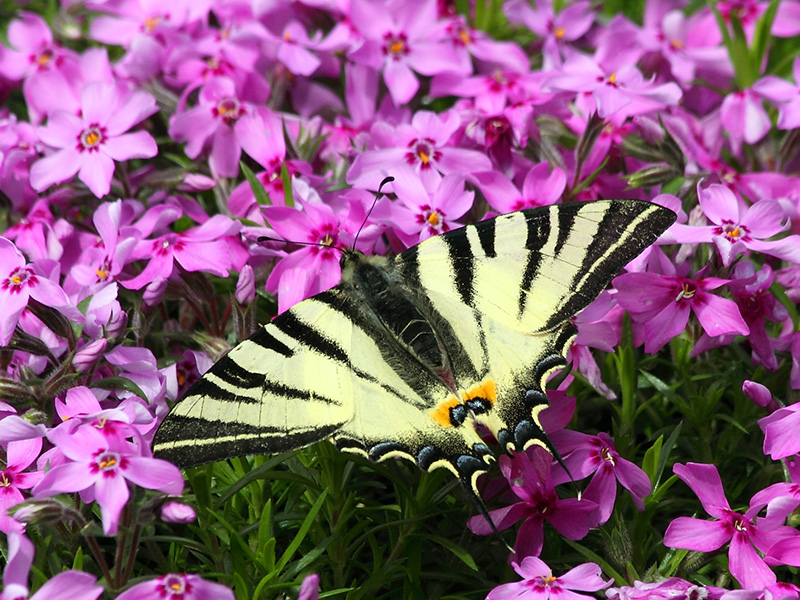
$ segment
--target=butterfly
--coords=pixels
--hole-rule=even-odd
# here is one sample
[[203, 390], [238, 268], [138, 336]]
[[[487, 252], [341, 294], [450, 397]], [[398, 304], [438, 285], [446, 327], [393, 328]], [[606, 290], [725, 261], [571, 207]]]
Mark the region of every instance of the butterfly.
[[185, 467], [243, 455], [277, 453], [300, 448], [328, 438], [341, 450], [361, 454], [376, 462], [399, 457], [415, 462], [425, 472], [444, 467], [458, 477], [483, 514], [487, 515], [478, 492], [477, 477], [489, 469], [495, 456], [476, 428], [487, 427], [505, 452], [521, 452], [535, 443], [553, 451], [538, 416], [549, 405], [544, 386], [550, 374], [566, 365], [565, 354], [577, 332], [571, 318], [592, 302], [624, 266], [652, 244], [677, 218], [671, 210], [640, 200], [603, 200], [534, 208], [503, 215], [436, 236], [393, 256], [367, 256], [354, 250], [343, 250], [341, 284], [294, 305], [230, 351], [199, 379], [159, 426], [154, 443], [155, 455]]

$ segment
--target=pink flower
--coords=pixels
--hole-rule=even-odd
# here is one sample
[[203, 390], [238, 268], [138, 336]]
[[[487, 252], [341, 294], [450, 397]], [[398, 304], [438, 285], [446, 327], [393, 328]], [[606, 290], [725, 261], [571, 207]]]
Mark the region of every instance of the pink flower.
[[630, 492], [635, 504], [640, 511], [644, 510], [643, 498], [651, 493], [651, 483], [644, 471], [631, 462], [621, 457], [617, 452], [611, 437], [604, 433], [600, 433], [595, 437], [568, 430], [564, 430], [552, 434], [551, 440], [565, 457], [564, 462], [574, 479], [582, 479], [593, 473], [592, 479], [582, 494], [582, 498], [596, 503], [599, 508], [599, 523], [603, 524], [610, 518], [616, 498], [617, 481]]
[[396, 172], [397, 168], [408, 165], [426, 182], [440, 174], [464, 174], [490, 171], [492, 167], [490, 160], [480, 151], [457, 147], [454, 137], [461, 124], [459, 116], [454, 111], [438, 114], [427, 111], [419, 111], [413, 116], [410, 124], [403, 124], [394, 128], [385, 122], [377, 122], [370, 131], [373, 149], [358, 154], [347, 175], [347, 182], [356, 187], [375, 190], [385, 176], [394, 176], [397, 184], [400, 178]]
[[800, 57], [796, 57], [793, 63], [793, 74], [795, 83], [793, 84], [781, 78], [770, 75], [759, 80], [752, 86], [752, 90], [759, 95], [768, 99], [777, 104], [778, 110], [778, 118], [777, 127], [786, 131], [800, 127]]
[[731, 92], [724, 98], [720, 107], [720, 115], [723, 126], [727, 130], [732, 151], [738, 155], [743, 141], [749, 144], [754, 144], [762, 139], [771, 128], [771, 121], [767, 114], [760, 96], [750, 89]]
[[28, 264], [23, 256], [10, 240], [0, 237], [0, 304], [4, 307], [0, 318], [0, 346], [8, 345], [21, 316], [31, 298], [45, 305], [56, 309], [77, 320], [82, 316], [72, 304], [63, 290], [46, 276], [37, 264]]
[[461, 64], [453, 48], [442, 40], [440, 25], [436, 17], [436, 0], [389, 1], [375, 0], [351, 0], [349, 16], [353, 25], [365, 38], [362, 44], [347, 56], [354, 62], [366, 65], [376, 70], [382, 70], [384, 80], [395, 105], [400, 106], [409, 102], [419, 89], [419, 82], [414, 72], [428, 76], [447, 71], [454, 71]]
[[235, 600], [235, 596], [232, 590], [221, 584], [207, 581], [194, 574], [169, 574], [135, 585], [118, 596], [115, 600], [151, 600], [155, 598], [162, 600]]
[[69, 180], [76, 174], [99, 199], [109, 193], [111, 181], [115, 168], [114, 161], [123, 161], [133, 158], [153, 158], [158, 150], [155, 141], [149, 133], [142, 131], [125, 134], [130, 128], [157, 111], [155, 100], [150, 94], [140, 91], [125, 95], [117, 85], [105, 83], [89, 83], [81, 92], [81, 117], [65, 111], [57, 111], [51, 114], [45, 127], [37, 130], [41, 141], [57, 150], [32, 165], [30, 179], [33, 188], [41, 191], [54, 184]]
[[34, 552], [34, 544], [22, 534], [17, 532], [13, 532], [8, 534], [8, 560], [3, 575], [3, 583], [2, 600], [95, 600], [105, 591], [102, 586], [96, 585], [96, 578], [91, 574], [75, 570], [71, 570], [60, 573], [46, 582], [31, 597], [27, 584], [29, 573], [33, 562]]
[[40, 472], [24, 472], [37, 459], [41, 450], [42, 441], [39, 437], [29, 439], [9, 442], [6, 447], [6, 465], [4, 469], [0, 469], [0, 531], [7, 533], [19, 526], [8, 514], [7, 510], [23, 501], [25, 498], [20, 490], [29, 489], [38, 483], [44, 474]]
[[205, 84], [199, 94], [197, 106], [183, 112], [177, 112], [170, 121], [169, 135], [178, 142], [186, 142], [185, 153], [191, 158], [197, 158], [206, 146], [211, 145], [209, 165], [214, 176], [235, 177], [238, 173], [242, 147], [249, 142], [248, 134], [259, 127], [264, 128], [263, 121], [250, 122], [258, 115], [254, 105], [267, 100], [255, 91], [245, 88], [240, 91], [234, 81], [226, 77], [217, 77]]
[[555, 167], [550, 172], [550, 166], [546, 161], [533, 166], [525, 177], [520, 190], [500, 172], [496, 171], [476, 174], [477, 183], [490, 205], [501, 214], [534, 207], [552, 205], [559, 201], [566, 187], [566, 175], [561, 168]]
[[[582, 539], [597, 524], [598, 507], [593, 501], [572, 498], [563, 500], [558, 498], [551, 475], [552, 456], [541, 447], [533, 446], [531, 459], [526, 453], [518, 453], [511, 459], [504, 455], [498, 459], [501, 471], [510, 484], [512, 492], [522, 501], [490, 512], [490, 516], [498, 530], [502, 531], [520, 520], [525, 519], [518, 532], [515, 547], [516, 557], [539, 556], [543, 546], [543, 524], [546, 519], [562, 536], [572, 540]], [[479, 515], [470, 519], [468, 526], [473, 533], [480, 535], [488, 535], [494, 532], [484, 517]]]
[[722, 588], [700, 585], [675, 577], [666, 580], [649, 583], [635, 581], [633, 586], [622, 586], [618, 588], [609, 588], [606, 592], [607, 600], [719, 600], [727, 590]]
[[228, 246], [223, 238], [237, 233], [241, 227], [240, 222], [235, 222], [225, 215], [217, 214], [198, 226], [179, 233], [168, 233], [153, 239], [139, 241], [131, 256], [131, 260], [150, 259], [146, 266], [137, 277], [119, 282], [128, 289], [140, 289], [160, 278], [166, 279], [170, 277], [175, 269], [175, 263], [188, 272], [200, 271], [209, 273], [222, 277], [227, 277], [228, 269], [232, 267], [231, 253]]
[[298, 595], [298, 600], [318, 600], [319, 596], [319, 585], [320, 579], [318, 574], [314, 573], [305, 577], [301, 585], [300, 591]]
[[88, 502], [96, 499], [101, 509], [104, 533], [111, 536], [117, 532], [119, 515], [129, 498], [128, 481], [141, 487], [158, 490], [171, 495], [179, 495], [183, 489], [183, 479], [179, 469], [167, 461], [142, 455], [142, 449], [130, 443], [111, 436], [106, 436], [91, 425], [73, 427], [71, 423], [66, 423], [48, 432], [48, 438], [63, 454], [70, 461], [53, 467], [33, 490], [34, 497], [42, 498], [61, 493], [82, 492], [83, 499]]
[[796, 532], [789, 528], [778, 528], [767, 531], [756, 525], [753, 519], [764, 504], [753, 506], [744, 514], [735, 513], [728, 504], [717, 469], [714, 465], [687, 463], [686, 465], [676, 464], [673, 469], [676, 475], [687, 484], [698, 497], [707, 513], [719, 520], [711, 521], [690, 517], [679, 517], [670, 524], [665, 534], [664, 543], [667, 547], [688, 549], [703, 552], [715, 551], [729, 541], [729, 571], [744, 588], [759, 588], [776, 583], [776, 576], [755, 550], [754, 546], [764, 553], [777, 542]]
[[616, 278], [612, 284], [619, 292], [616, 297], [619, 304], [629, 311], [634, 322], [642, 325], [646, 352], [654, 353], [685, 329], [691, 312], [695, 314], [705, 332], [712, 337], [729, 333], [748, 334], [749, 330], [734, 302], [707, 292], [723, 285], [727, 282], [719, 278], [692, 279], [681, 277], [660, 275], [653, 273], [627, 273]]
[[767, 239], [786, 230], [788, 225], [784, 223], [786, 216], [783, 208], [779, 202], [774, 200], [761, 200], [747, 207], [728, 187], [718, 184], [713, 184], [704, 189], [698, 187], [698, 202], [705, 215], [714, 225], [695, 227], [679, 224], [674, 225], [670, 231], [677, 243], [714, 243], [725, 266], [730, 265], [734, 257], [747, 250], [763, 253], [796, 263], [800, 263], [800, 235], [790, 235], [779, 240], [768, 241]]
[[594, 592], [608, 587], [613, 581], [604, 581], [601, 577], [601, 567], [594, 563], [584, 563], [573, 568], [563, 575], [559, 576], [554, 576], [551, 570], [543, 561], [536, 557], [528, 556], [519, 564], [512, 562], [513, 569], [522, 577], [523, 581], [504, 584], [493, 589], [487, 596], [486, 600], [506, 600], [514, 598], [520, 600], [576, 600], [582, 598], [590, 599], [595, 596], [575, 593], [571, 590]]
[[466, 213], [473, 205], [474, 192], [464, 190], [464, 179], [459, 175], [449, 175], [426, 187], [421, 179], [409, 169], [399, 169], [393, 186], [398, 199], [395, 203], [385, 202], [373, 211], [373, 219], [392, 227], [397, 235], [407, 247], [433, 236], [461, 226], [455, 221]]
[[765, 435], [764, 446], [764, 453], [769, 455], [774, 460], [779, 460], [800, 452], [800, 436], [796, 435], [800, 427], [800, 404], [794, 404], [788, 407], [781, 408], [766, 417], [760, 419], [758, 423]]

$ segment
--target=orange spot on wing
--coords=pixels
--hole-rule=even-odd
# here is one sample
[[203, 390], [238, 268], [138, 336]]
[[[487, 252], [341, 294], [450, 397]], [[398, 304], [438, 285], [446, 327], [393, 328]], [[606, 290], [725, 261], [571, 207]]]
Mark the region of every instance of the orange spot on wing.
[[442, 402], [434, 409], [429, 413], [431, 418], [438, 424], [444, 427], [451, 427], [453, 426], [450, 419], [450, 409], [459, 405], [462, 402], [457, 398], [452, 396]]

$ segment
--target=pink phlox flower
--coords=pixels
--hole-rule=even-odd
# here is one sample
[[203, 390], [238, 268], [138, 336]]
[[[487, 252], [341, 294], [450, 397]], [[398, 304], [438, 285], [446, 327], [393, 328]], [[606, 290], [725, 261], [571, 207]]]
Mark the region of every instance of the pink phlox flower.
[[23, 10], [17, 19], [12, 20], [8, 26], [7, 37], [10, 47], [0, 52], [0, 75], [14, 81], [24, 79], [23, 90], [32, 124], [39, 124], [52, 106], [52, 99], [40, 93], [43, 88], [69, 90], [69, 82], [79, 77], [78, 70], [78, 57], [74, 52], [62, 47], [54, 42], [52, 33], [47, 23], [41, 16]]
[[[616, 498], [617, 481], [630, 492], [635, 505], [640, 512], [644, 510], [643, 499], [651, 493], [651, 485], [650, 480], [643, 470], [630, 461], [620, 456], [616, 450], [612, 439], [606, 433], [600, 433], [595, 437], [568, 430], [564, 430], [552, 438], [560, 451], [569, 452], [565, 455], [564, 462], [573, 477], [580, 480], [593, 474], [592, 479], [582, 494], [582, 498], [596, 503], [599, 508], [599, 524], [603, 524], [610, 518]], [[561, 477], [556, 477], [556, 483], [560, 483]], [[571, 440], [567, 445], [564, 440]]]
[[0, 190], [8, 196], [16, 212], [23, 214], [37, 201], [38, 196], [29, 183], [29, 174], [30, 166], [38, 157], [39, 139], [35, 132], [35, 128], [28, 122], [18, 120], [16, 116], [12, 114], [0, 119]]
[[638, 69], [632, 64], [623, 64], [613, 70], [605, 68], [594, 59], [583, 55], [577, 54], [567, 59], [554, 75], [543, 84], [544, 91], [563, 91], [576, 93], [576, 106], [585, 116], [596, 112], [602, 118], [613, 117], [614, 122], [622, 122], [628, 117], [658, 111], [677, 104], [683, 94], [675, 82], [657, 84], [652, 80], [646, 80]]
[[778, 109], [778, 116], [777, 127], [786, 131], [800, 127], [800, 57], [796, 57], [793, 63], [793, 75], [795, 83], [791, 83], [780, 77], [768, 75], [754, 83], [752, 87], [753, 92], [775, 103]]
[[762, 99], [753, 89], [745, 89], [731, 92], [724, 98], [720, 107], [720, 117], [724, 128], [727, 133], [732, 152], [738, 156], [743, 141], [748, 144], [754, 144], [761, 140], [771, 128], [771, 121], [763, 105]]
[[754, 517], [764, 506], [758, 503], [743, 514], [732, 511], [726, 498], [718, 472], [714, 465], [687, 463], [686, 465], [676, 464], [673, 468], [674, 473], [690, 487], [700, 500], [706, 512], [717, 520], [709, 521], [692, 517], [679, 517], [671, 522], [665, 534], [664, 543], [667, 547], [688, 549], [703, 552], [715, 551], [727, 542], [731, 542], [728, 552], [730, 574], [745, 588], [759, 588], [776, 583], [776, 576], [755, 549], [765, 553], [778, 541], [798, 533], [789, 527], [781, 527], [765, 530], [754, 522]]
[[104, 391], [99, 399], [97, 394], [85, 386], [78, 386], [67, 391], [63, 402], [60, 398], [55, 398], [55, 407], [57, 415], [65, 422], [77, 419], [83, 424], [89, 425], [95, 428], [105, 436], [121, 440], [138, 437], [139, 433], [137, 426], [143, 425], [146, 432], [154, 419], [152, 413], [139, 402], [128, 399], [123, 400], [113, 407], [105, 409], [99, 401], [108, 399], [109, 393]]
[[386, 201], [378, 205], [373, 212], [373, 219], [392, 228], [394, 233], [407, 248], [430, 237], [461, 226], [457, 221], [473, 206], [474, 192], [465, 190], [463, 176], [450, 174], [432, 183], [424, 182], [411, 169], [397, 169], [394, 190], [397, 196], [397, 202]]
[[40, 481], [44, 474], [43, 472], [27, 472], [26, 469], [38, 458], [42, 445], [42, 439], [38, 437], [28, 439], [8, 442], [5, 446], [5, 467], [0, 470], [0, 531], [7, 534], [11, 531], [19, 529], [19, 523], [9, 516], [8, 509], [26, 500], [21, 490], [30, 489]]
[[781, 408], [757, 421], [765, 436], [763, 451], [774, 460], [779, 460], [800, 453], [800, 437], [797, 436], [797, 432], [800, 427], [800, 404], [794, 404], [787, 407]]
[[319, 589], [320, 579], [318, 574], [314, 573], [304, 577], [298, 596], [298, 600], [318, 600], [319, 596]]
[[25, 216], [6, 229], [2, 236], [13, 241], [18, 249], [35, 261], [46, 259], [60, 260], [63, 253], [63, 247], [55, 231], [56, 220], [50, 209], [49, 199], [43, 198], [35, 202]]
[[560, 199], [566, 187], [566, 174], [562, 169], [556, 166], [551, 169], [547, 162], [542, 162], [531, 168], [524, 177], [520, 191], [505, 175], [496, 171], [475, 174], [476, 183], [492, 207], [501, 214], [534, 207], [556, 204]]
[[[105, 355], [105, 360], [115, 368], [115, 374], [124, 377], [137, 385], [141, 390], [144, 397], [152, 403], [163, 397], [165, 392], [165, 383], [163, 373], [159, 370], [156, 358], [148, 348], [118, 345]], [[141, 399], [141, 397], [124, 388], [114, 389], [115, 397], [122, 399]]]
[[613, 353], [615, 347], [619, 342], [624, 311], [615, 301], [611, 293], [604, 291], [596, 300], [572, 319], [573, 324], [578, 328], [578, 334], [569, 349], [568, 359], [572, 364], [574, 369], [578, 370], [601, 395], [610, 400], [616, 399], [616, 395], [603, 381], [600, 369], [590, 348], [596, 348], [604, 352]]
[[129, 498], [128, 482], [138, 486], [173, 495], [180, 495], [183, 489], [183, 479], [179, 469], [167, 461], [146, 456], [150, 448], [135, 445], [114, 436], [107, 436], [92, 425], [80, 424], [77, 428], [67, 422], [50, 431], [47, 437], [64, 455], [70, 462], [53, 467], [33, 489], [34, 498], [48, 497], [61, 493], [80, 492], [85, 502], [97, 501], [100, 506], [104, 533], [111, 536], [117, 532], [119, 515]]
[[594, 592], [606, 588], [612, 584], [614, 579], [607, 581], [602, 580], [600, 566], [594, 563], [584, 563], [572, 569], [560, 576], [554, 576], [550, 568], [540, 558], [529, 556], [523, 559], [520, 564], [512, 560], [512, 565], [516, 572], [522, 577], [524, 581], [503, 584], [493, 589], [487, 596], [487, 600], [507, 600], [513, 598], [521, 600], [549, 600], [566, 599], [573, 600], [594, 598], [595, 596], [576, 593], [572, 590]]
[[580, 0], [565, 6], [556, 14], [552, 2], [537, 2], [534, 9], [526, 0], [512, 0], [504, 4], [503, 9], [510, 22], [525, 26], [544, 40], [542, 50], [544, 61], [543, 69], [547, 71], [562, 64], [568, 45], [582, 37], [588, 32], [594, 21], [594, 14], [588, 1]]
[[492, 167], [490, 160], [482, 153], [476, 150], [454, 147], [456, 134], [461, 124], [461, 118], [453, 111], [438, 114], [427, 111], [417, 111], [409, 124], [403, 124], [394, 128], [384, 122], [377, 122], [371, 129], [371, 149], [357, 155], [347, 174], [347, 182], [354, 187], [373, 189], [388, 175], [396, 176], [395, 169], [408, 165], [425, 180], [436, 179], [438, 174], [472, 173], [490, 171]]
[[185, 151], [190, 158], [196, 158], [210, 145], [209, 165], [214, 176], [233, 177], [238, 176], [242, 145], [248, 143], [247, 134], [264, 123], [259, 121], [252, 123], [257, 105], [266, 101], [266, 97], [247, 87], [238, 88], [234, 80], [227, 77], [217, 77], [207, 82], [201, 89], [196, 106], [184, 111], [179, 110], [170, 120], [169, 134], [176, 142], [186, 142]]
[[[382, 72], [383, 79], [395, 105], [400, 106], [409, 102], [419, 89], [419, 81], [415, 73], [428, 76], [443, 72], [451, 72], [463, 66], [451, 44], [444, 38], [441, 25], [436, 12], [436, 0], [391, 1], [371, 0], [351, 0], [349, 18], [356, 30], [364, 36], [363, 41], [347, 55], [354, 62]], [[467, 75], [471, 70], [462, 73]]]
[[543, 92], [541, 86], [548, 76], [542, 72], [516, 71], [498, 68], [489, 72], [468, 77], [464, 77], [451, 73], [445, 73], [434, 77], [431, 83], [430, 90], [431, 97], [455, 96], [473, 99], [475, 108], [484, 116], [488, 117], [506, 113], [507, 108], [523, 105], [530, 109], [525, 112], [531, 114], [530, 107], [544, 104], [553, 98], [553, 94]]
[[766, 530], [769, 530], [784, 524], [787, 518], [800, 504], [800, 482], [780, 482], [762, 489], [751, 498], [750, 508], [767, 507], [766, 516], [759, 518], [759, 526]]
[[527, 146], [529, 137], [533, 132], [531, 127], [533, 110], [533, 105], [526, 103], [516, 103], [507, 107], [499, 113], [486, 114], [478, 110], [462, 110], [462, 118], [464, 122], [464, 138], [482, 150], [491, 160], [498, 170], [505, 172], [515, 171], [517, 167], [516, 163], [519, 158], [516, 151]]
[[747, 37], [748, 42], [752, 41], [752, 36], [758, 20], [762, 17], [768, 6], [768, 3], [761, 0], [723, 0], [716, 5], [727, 26], [729, 27], [733, 16], [741, 23]]
[[673, 577], [662, 581], [650, 582], [635, 581], [633, 586], [622, 586], [618, 588], [609, 588], [606, 592], [607, 600], [719, 600], [727, 590], [721, 588], [696, 584], [676, 577]]
[[162, 43], [180, 36], [180, 31], [190, 18], [189, 8], [191, 4], [188, 0], [175, 0], [166, 5], [161, 0], [123, 0], [103, 5], [103, 10], [115, 16], [100, 15], [93, 19], [90, 28], [90, 37], [102, 43], [130, 48], [139, 37], [144, 36], [150, 37]]
[[[184, 270], [189, 272], [200, 271], [226, 278], [232, 265], [230, 249], [223, 238], [237, 234], [241, 229], [241, 223], [234, 221], [225, 215], [217, 214], [198, 226], [179, 233], [167, 233], [151, 239], [139, 240], [131, 255], [132, 261], [150, 259], [144, 269], [136, 277], [119, 282], [128, 289], [141, 289], [158, 278], [166, 279], [174, 274], [176, 263]], [[171, 214], [180, 215], [181, 210]], [[164, 216], [170, 212], [165, 210]]]
[[698, 227], [676, 224], [669, 230], [677, 243], [692, 243], [713, 242], [716, 246], [724, 265], [729, 266], [735, 256], [747, 250], [763, 253], [795, 263], [800, 263], [800, 235], [790, 235], [778, 240], [770, 241], [766, 239], [779, 234], [787, 229], [786, 214], [780, 202], [772, 200], [761, 200], [747, 207], [729, 188], [720, 184], [712, 184], [703, 190], [698, 184], [698, 202], [704, 213], [713, 225]]
[[38, 134], [43, 143], [56, 150], [31, 166], [31, 186], [39, 192], [54, 184], [69, 180], [76, 174], [99, 199], [109, 193], [116, 161], [123, 161], [133, 158], [151, 158], [157, 154], [157, 146], [152, 136], [144, 131], [125, 133], [132, 127], [157, 111], [155, 99], [144, 91], [124, 92], [120, 86], [104, 83], [89, 83], [81, 93], [81, 117], [65, 111], [56, 111], [50, 115], [47, 125], [38, 130]]
[[232, 590], [221, 584], [207, 581], [195, 574], [174, 574], [170, 573], [157, 578], [135, 585], [117, 596], [116, 600], [149, 600], [156, 598], [163, 600], [207, 600], [211, 599], [218, 600], [235, 600], [235, 596]]
[[159, 517], [165, 522], [170, 523], [178, 523], [182, 524], [194, 522], [197, 517], [195, 510], [190, 506], [186, 504], [172, 500], [168, 500], [158, 508]]
[[143, 207], [139, 202], [118, 200], [114, 202], [103, 203], [93, 212], [92, 221], [98, 234], [92, 245], [84, 249], [79, 259], [72, 267], [65, 283], [65, 288], [69, 291], [77, 291], [81, 288], [85, 288], [91, 292], [105, 288], [109, 283], [114, 282], [127, 264], [132, 260], [131, 256], [142, 236], [142, 231], [130, 225], [134, 218], [142, 213]]
[[265, 33], [265, 54], [269, 57], [280, 62], [294, 75], [309, 76], [313, 74], [322, 63], [316, 54], [316, 50], [322, 38], [322, 31], [317, 31], [310, 37], [305, 26], [295, 19], [291, 19], [284, 25], [281, 33], [276, 35], [267, 29]]
[[642, 327], [637, 337], [644, 339], [646, 353], [655, 353], [673, 338], [685, 330], [690, 314], [694, 313], [703, 329], [711, 337], [732, 333], [747, 335], [750, 330], [743, 319], [735, 302], [715, 295], [708, 292], [727, 283], [726, 280], [715, 278], [694, 279], [676, 276], [666, 276], [653, 273], [628, 273], [617, 277], [612, 284], [618, 291], [616, 298], [622, 307], [629, 311], [634, 322]]
[[648, 2], [645, 7], [644, 24], [638, 41], [647, 52], [656, 53], [668, 64], [672, 76], [684, 86], [689, 86], [699, 72], [704, 74], [711, 73], [732, 76], [734, 72], [711, 11], [702, 9], [691, 15], [686, 15], [682, 10], [674, 9], [674, 5], [666, 2]]
[[20, 319], [31, 298], [47, 306], [54, 308], [68, 317], [80, 322], [82, 315], [71, 302], [61, 287], [54, 281], [49, 278], [47, 273], [39, 263], [28, 263], [12, 242], [5, 238], [0, 237], [0, 303], [3, 307], [3, 314], [0, 318], [0, 346], [7, 346]]
[[757, 405], [768, 410], [771, 413], [781, 407], [773, 397], [769, 389], [762, 384], [751, 380], [744, 380], [742, 387], [742, 392], [752, 401]]
[[[366, 213], [360, 202], [354, 202], [346, 211], [336, 212], [327, 204], [306, 202], [298, 200], [295, 207], [270, 206], [263, 209], [266, 217], [275, 232], [289, 243], [302, 242], [307, 244], [292, 252], [278, 262], [266, 282], [266, 291], [277, 292], [279, 314], [301, 300], [326, 290], [339, 283], [341, 276], [340, 262], [342, 251], [350, 247]], [[357, 250], [368, 247], [368, 243], [360, 238]]]
[[104, 591], [103, 587], [96, 584], [96, 578], [88, 573], [75, 570], [66, 571], [58, 574], [46, 582], [31, 596], [27, 583], [34, 556], [34, 545], [24, 534], [17, 532], [10, 532], [8, 536], [8, 559], [3, 574], [3, 583], [2, 600], [97, 600]]
[[[524, 520], [518, 531], [515, 546], [516, 558], [539, 555], [543, 545], [543, 524], [546, 520], [562, 535], [568, 539], [577, 540], [586, 536], [591, 528], [596, 527], [598, 516], [598, 505], [586, 499], [560, 499], [556, 493], [551, 475], [552, 456], [545, 450], [534, 445], [531, 458], [525, 453], [517, 453], [513, 458], [503, 455], [498, 459], [501, 471], [510, 484], [513, 492], [521, 501], [506, 507], [491, 511], [490, 516], [498, 530], [502, 531], [520, 520]], [[468, 526], [473, 533], [480, 535], [489, 535], [494, 532], [482, 514], [469, 519]]]
[[492, 65], [522, 73], [529, 71], [529, 60], [522, 49], [516, 43], [498, 41], [493, 39], [483, 31], [470, 27], [464, 15], [455, 15], [444, 20], [445, 35], [450, 41], [458, 60], [459, 66], [456, 70], [459, 74], [472, 73], [472, 58], [481, 63]]

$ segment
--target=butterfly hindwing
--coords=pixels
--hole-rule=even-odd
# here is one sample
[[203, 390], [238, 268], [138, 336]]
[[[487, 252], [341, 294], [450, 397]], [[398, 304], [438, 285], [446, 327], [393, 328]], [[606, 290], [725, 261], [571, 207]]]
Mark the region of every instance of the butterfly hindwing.
[[644, 201], [614, 200], [560, 205], [516, 212], [434, 237], [392, 258], [345, 253], [342, 284], [294, 306], [218, 361], [166, 418], [156, 435], [155, 453], [184, 467], [243, 454], [270, 453], [297, 448], [330, 437], [340, 449], [361, 453], [376, 461], [396, 456], [415, 461], [423, 470], [447, 467], [475, 490], [475, 477], [487, 469], [493, 456], [476, 431], [478, 423], [487, 426], [505, 449], [519, 451], [532, 443], [547, 443], [537, 415], [548, 403], [542, 388], [549, 373], [565, 364], [565, 353], [577, 330], [569, 320], [596, 297], [618, 271], [658, 237], [675, 220], [672, 212]]

